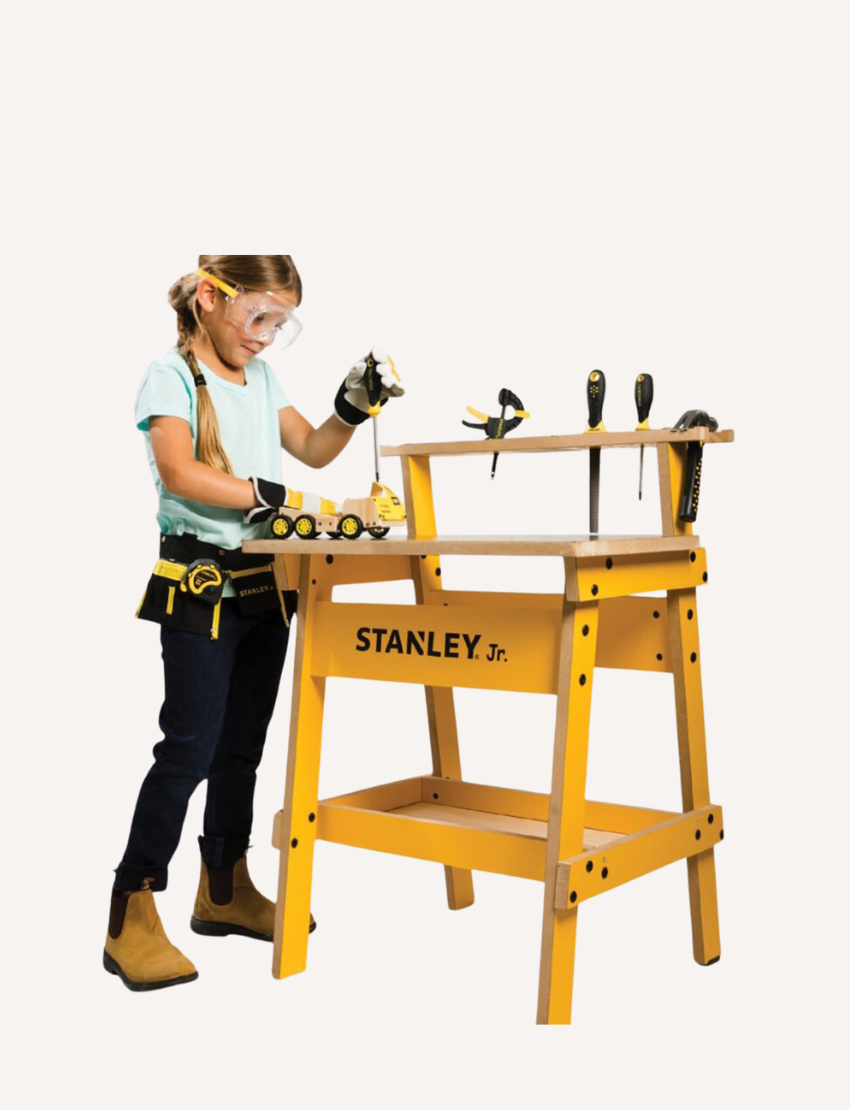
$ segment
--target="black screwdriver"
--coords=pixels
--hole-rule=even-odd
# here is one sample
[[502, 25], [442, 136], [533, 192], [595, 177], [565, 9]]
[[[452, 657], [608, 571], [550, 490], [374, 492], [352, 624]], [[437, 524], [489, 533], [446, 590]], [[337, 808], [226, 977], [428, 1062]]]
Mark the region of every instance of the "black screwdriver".
[[[639, 423], [636, 430], [649, 430], [648, 419], [653, 399], [653, 380], [650, 374], [641, 374], [637, 376], [635, 387], [635, 399]], [[642, 499], [642, 482], [644, 458], [644, 444], [640, 446], [639, 499]]]
[[[605, 395], [605, 377], [603, 371], [595, 370], [589, 376], [587, 384], [588, 418], [587, 432], [605, 432], [602, 421], [602, 414]], [[590, 534], [598, 534], [601, 448], [591, 448], [589, 452], [590, 462]]]

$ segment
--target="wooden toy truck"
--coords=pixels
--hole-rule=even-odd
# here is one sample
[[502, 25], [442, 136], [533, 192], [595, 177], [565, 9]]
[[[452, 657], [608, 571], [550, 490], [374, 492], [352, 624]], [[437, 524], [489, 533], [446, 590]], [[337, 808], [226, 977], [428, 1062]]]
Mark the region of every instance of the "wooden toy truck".
[[366, 530], [375, 539], [385, 538], [391, 527], [403, 524], [406, 520], [404, 507], [399, 499], [388, 487], [373, 481], [371, 495], [365, 498], [345, 500], [341, 509], [334, 503], [322, 499], [320, 513], [303, 513], [294, 517], [292, 507], [284, 507], [270, 522], [272, 536], [277, 539], [288, 539], [292, 534], [301, 539], [315, 539], [323, 532], [334, 539], [358, 539]]

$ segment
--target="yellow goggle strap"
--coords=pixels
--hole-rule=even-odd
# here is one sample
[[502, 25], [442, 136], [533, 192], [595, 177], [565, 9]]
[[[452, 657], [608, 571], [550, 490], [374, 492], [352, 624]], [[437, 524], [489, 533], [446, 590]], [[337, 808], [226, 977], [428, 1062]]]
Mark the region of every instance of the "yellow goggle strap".
[[197, 272], [197, 276], [208, 279], [228, 296], [235, 299], [239, 295], [239, 291], [222, 280], [206, 271], [200, 268]]

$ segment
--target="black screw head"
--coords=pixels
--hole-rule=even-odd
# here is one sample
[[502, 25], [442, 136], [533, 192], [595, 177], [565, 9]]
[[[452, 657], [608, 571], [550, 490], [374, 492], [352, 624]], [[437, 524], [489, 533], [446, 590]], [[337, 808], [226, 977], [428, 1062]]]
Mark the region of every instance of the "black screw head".
[[700, 840], [701, 838], [701, 830], [697, 829], [695, 835], [696, 840]]
[[724, 839], [724, 830], [721, 829], [719, 833], [719, 839], [722, 840]]
[[435, 571], [435, 575], [438, 577], [441, 577], [441, 568], [437, 567]]
[[662, 661], [663, 659], [663, 654], [661, 653], [657, 653], [656, 656], [657, 661]]
[[439, 798], [439, 794], [435, 792], [435, 793], [432, 794], [432, 798], [435, 800], [437, 800]]
[[313, 586], [317, 585], [317, 581], [316, 579], [312, 579], [312, 584]]
[[703, 583], [707, 583], [708, 579], [708, 573], [704, 572], [702, 576]]
[[709, 814], [707, 819], [709, 824], [713, 824], [714, 820], [714, 816], [713, 814]]
[[593, 584], [591, 588], [591, 593], [594, 597], [598, 594], [599, 590], [598, 585], [594, 584]]
[[582, 628], [582, 633], [583, 637], [588, 635], [590, 630], [588, 625], [586, 623]]
[[308, 821], [312, 823], [316, 820], [316, 814], [311, 812], [308, 816]]
[[588, 861], [586, 864], [586, 870], [588, 873], [593, 871], [593, 861]]
[[694, 664], [697, 660], [697, 654], [696, 652], [692, 652], [690, 656], [690, 661]]
[[297, 848], [298, 844], [298, 839], [294, 837], [291, 841], [291, 846], [293, 849]]
[[613, 559], [609, 557], [609, 558], [606, 559], [606, 568], [610, 570], [613, 566]]
[[660, 619], [660, 613], [658, 610], [654, 610], [656, 611], [653, 611], [653, 618], [656, 619]]
[[570, 894], [570, 901], [571, 903], [575, 903], [577, 899], [577, 894], [574, 890]]
[[607, 879], [608, 875], [608, 868], [604, 866], [601, 872], [601, 876], [603, 879]]
[[693, 620], [694, 616], [694, 612], [691, 608], [687, 612], [687, 619], [689, 620]]
[[691, 551], [690, 556], [690, 560], [692, 563], [696, 561], [696, 553]]
[[587, 680], [585, 674], [581, 674], [579, 677], [579, 682], [580, 686], [584, 686], [585, 685]]

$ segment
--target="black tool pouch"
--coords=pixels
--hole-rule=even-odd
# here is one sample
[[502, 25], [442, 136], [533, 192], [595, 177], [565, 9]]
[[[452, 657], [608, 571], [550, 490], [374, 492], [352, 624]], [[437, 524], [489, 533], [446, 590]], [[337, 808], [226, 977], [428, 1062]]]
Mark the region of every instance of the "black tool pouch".
[[228, 571], [232, 586], [236, 592], [240, 614], [244, 616], [280, 609], [280, 601], [272, 563], [262, 566]]
[[162, 559], [157, 562], [136, 615], [140, 619], [152, 621], [176, 630], [191, 632], [218, 639], [221, 601], [224, 579], [221, 568], [211, 560], [199, 560], [190, 566], [169, 559]]

